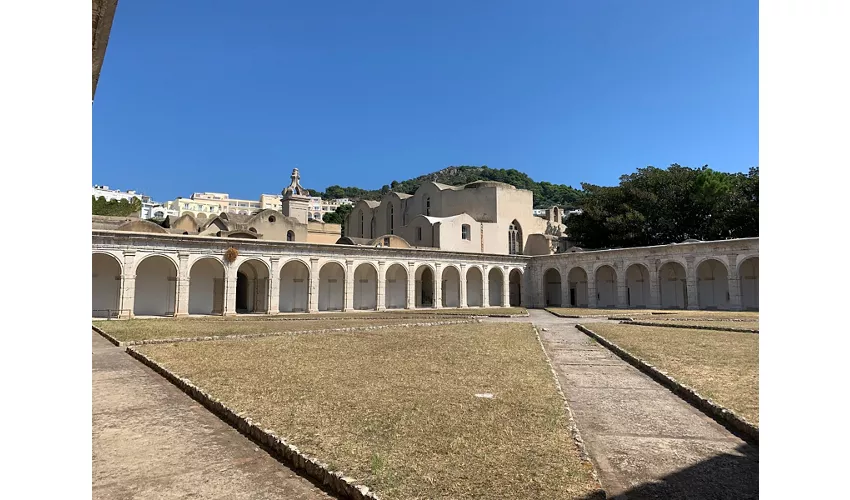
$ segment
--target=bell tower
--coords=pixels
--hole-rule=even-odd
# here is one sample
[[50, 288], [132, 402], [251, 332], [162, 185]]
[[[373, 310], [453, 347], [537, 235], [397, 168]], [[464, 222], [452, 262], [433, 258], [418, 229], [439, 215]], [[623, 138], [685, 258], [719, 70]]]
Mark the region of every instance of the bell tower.
[[307, 224], [308, 219], [310, 196], [309, 191], [305, 190], [300, 184], [300, 174], [298, 169], [294, 168], [291, 175], [291, 184], [282, 191], [282, 200], [281, 211], [285, 216], [292, 217], [296, 219], [303, 224]]

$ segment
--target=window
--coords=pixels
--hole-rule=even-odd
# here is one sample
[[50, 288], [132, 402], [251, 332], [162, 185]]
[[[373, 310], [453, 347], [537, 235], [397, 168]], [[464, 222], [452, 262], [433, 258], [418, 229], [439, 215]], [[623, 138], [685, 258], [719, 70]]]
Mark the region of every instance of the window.
[[270, 216], [269, 215], [268, 220], [270, 223], [274, 223], [276, 219], [274, 216]]
[[508, 236], [509, 240], [509, 254], [522, 254], [522, 234], [521, 229], [517, 221], [515, 220], [509, 225], [509, 232]]
[[467, 240], [471, 240], [471, 236], [470, 225], [466, 224], [462, 224], [462, 239]]
[[394, 208], [392, 204], [390, 204], [388, 208], [388, 222], [389, 234], [394, 234]]
[[362, 212], [360, 212], [359, 217], [360, 231], [359, 233], [362, 238], [364, 234], [364, 216]]
[[295, 236], [293, 231], [292, 230], [289, 230], [288, 232], [287, 230], [286, 241], [295, 241]]
[[387, 247], [391, 246], [390, 245], [390, 238], [388, 237], [384, 237], [383, 241], [383, 245]]
[[430, 197], [426, 197], [425, 200], [425, 215], [430, 217], [431, 213], [431, 201]]
[[419, 227], [417, 229], [417, 241], [421, 241], [422, 239], [422, 229], [423, 228]]
[[376, 222], [374, 216], [371, 220], [370, 225], [370, 238], [374, 238], [375, 231], [376, 227], [375, 229]]

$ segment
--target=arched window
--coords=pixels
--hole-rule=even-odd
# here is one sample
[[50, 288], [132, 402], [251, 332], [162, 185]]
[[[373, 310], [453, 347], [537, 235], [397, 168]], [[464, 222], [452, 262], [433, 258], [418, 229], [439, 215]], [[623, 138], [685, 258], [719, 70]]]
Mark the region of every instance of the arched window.
[[509, 225], [509, 232], [508, 236], [509, 240], [509, 254], [522, 254], [522, 234], [521, 229], [518, 222], [515, 220]]
[[471, 240], [471, 236], [470, 225], [466, 224], [462, 224], [462, 239], [465, 240]]
[[359, 215], [359, 224], [360, 229], [359, 233], [360, 237], [363, 237], [364, 233], [364, 216], [362, 210]]
[[372, 217], [370, 227], [370, 238], [374, 238], [375, 228], [375, 219], [376, 218]]
[[425, 215], [430, 217], [431, 213], [431, 201], [430, 197], [426, 196], [424, 201], [425, 209]]
[[290, 230], [287, 232], [286, 241], [295, 241], [295, 235], [293, 231], [291, 230]]
[[392, 204], [390, 203], [388, 207], [388, 222], [389, 234], [394, 234], [394, 208]]

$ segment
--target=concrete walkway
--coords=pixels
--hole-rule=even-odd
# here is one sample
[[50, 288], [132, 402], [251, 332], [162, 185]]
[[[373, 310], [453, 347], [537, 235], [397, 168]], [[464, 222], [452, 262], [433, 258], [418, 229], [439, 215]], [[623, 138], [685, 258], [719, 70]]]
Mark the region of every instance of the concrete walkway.
[[332, 498], [307, 480], [293, 472], [167, 381], [92, 331], [92, 497], [96, 499], [170, 499], [183, 498], [206, 499], [322, 499]]
[[543, 310], [529, 310], [530, 318], [492, 319], [488, 321], [530, 321], [541, 330], [541, 338], [555, 368], [589, 453], [599, 472], [601, 481], [609, 497], [635, 499], [758, 499], [758, 447], [747, 444], [711, 419], [573, 327], [578, 323], [585, 324], [608, 320], [559, 318]]

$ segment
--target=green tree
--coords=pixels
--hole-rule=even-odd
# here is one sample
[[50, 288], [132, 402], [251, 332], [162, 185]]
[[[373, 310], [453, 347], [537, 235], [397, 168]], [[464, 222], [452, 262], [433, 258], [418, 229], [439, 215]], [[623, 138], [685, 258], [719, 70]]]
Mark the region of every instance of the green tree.
[[329, 223], [340, 224], [342, 234], [345, 235], [345, 229], [348, 216], [353, 209], [352, 205], [345, 204], [337, 207], [334, 212], [328, 212], [323, 215], [323, 222]]

